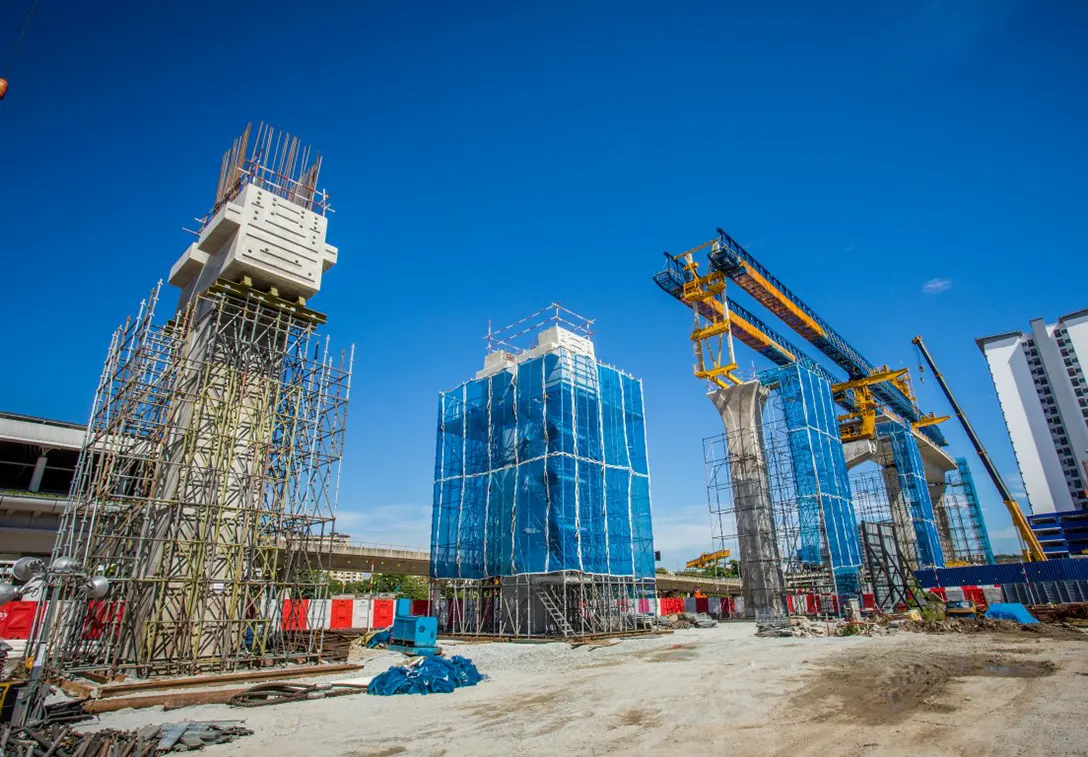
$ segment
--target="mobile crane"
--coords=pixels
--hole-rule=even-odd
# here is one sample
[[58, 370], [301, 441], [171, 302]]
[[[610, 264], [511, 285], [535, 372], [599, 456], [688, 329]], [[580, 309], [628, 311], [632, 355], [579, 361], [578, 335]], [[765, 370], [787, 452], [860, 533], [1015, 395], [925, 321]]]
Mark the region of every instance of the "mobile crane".
[[1025, 546], [1024, 555], [1027, 560], [1040, 562], [1048, 559], [1041, 545], [1022, 512], [1017, 502], [1002, 478], [958, 402], [955, 398], [920, 336], [915, 336], [912, 341], [927, 364], [969, 439], [999, 493], [1016, 529]]

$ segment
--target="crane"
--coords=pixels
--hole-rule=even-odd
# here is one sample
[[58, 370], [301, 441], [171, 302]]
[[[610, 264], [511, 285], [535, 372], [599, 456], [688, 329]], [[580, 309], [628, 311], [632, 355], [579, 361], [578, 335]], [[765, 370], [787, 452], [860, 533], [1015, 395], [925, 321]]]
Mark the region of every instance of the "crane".
[[1000, 495], [1025, 546], [1025, 557], [1030, 561], [1042, 562], [1048, 559], [1042, 547], [1027, 521], [1014, 497], [1002, 478], [958, 402], [955, 398], [920, 336], [915, 336], [912, 341], [927, 364], [969, 439]]
[[[831, 386], [835, 402], [847, 412], [838, 418], [843, 442], [874, 437], [877, 415], [882, 406], [928, 437], [938, 447], [948, 444], [935, 424], [948, 418], [922, 414], [917, 406], [905, 370], [873, 365], [724, 231], [717, 228], [719, 236], [678, 255], [665, 254], [668, 263], [654, 278], [657, 285], [695, 312], [695, 327], [691, 336], [696, 358], [695, 375], [723, 389], [738, 382], [732, 336], [779, 366], [797, 362], [821, 376]], [[847, 374], [847, 381], [842, 381], [737, 302], [724, 294], [727, 278], [736, 283], [818, 349]], [[692, 255], [709, 247], [710, 270], [704, 275]]]
[[731, 557], [731, 550], [727, 548], [707, 553], [703, 553], [696, 558], [692, 560], [687, 561], [686, 567], [690, 569], [700, 569], [712, 566], [725, 559]]
[[836, 400], [849, 393], [854, 395], [856, 403], [865, 409], [854, 412], [865, 432], [847, 431], [843, 441], [871, 435], [877, 400], [939, 446], [947, 446], [947, 441], [935, 425], [945, 419], [922, 413], [916, 403], [904, 370], [891, 370], [886, 366], [875, 366], [739, 244], [722, 229], [717, 228], [718, 237], [711, 242], [710, 262], [713, 270], [732, 280], [847, 373], [849, 381], [833, 385]]

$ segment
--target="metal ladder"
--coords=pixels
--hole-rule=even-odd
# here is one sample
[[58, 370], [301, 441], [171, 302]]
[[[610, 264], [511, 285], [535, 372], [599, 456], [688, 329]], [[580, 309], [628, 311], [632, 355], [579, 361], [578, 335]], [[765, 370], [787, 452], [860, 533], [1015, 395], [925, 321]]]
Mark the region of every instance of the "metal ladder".
[[539, 596], [544, 607], [555, 624], [565, 637], [573, 636], [575, 632], [548, 589], [544, 589]]

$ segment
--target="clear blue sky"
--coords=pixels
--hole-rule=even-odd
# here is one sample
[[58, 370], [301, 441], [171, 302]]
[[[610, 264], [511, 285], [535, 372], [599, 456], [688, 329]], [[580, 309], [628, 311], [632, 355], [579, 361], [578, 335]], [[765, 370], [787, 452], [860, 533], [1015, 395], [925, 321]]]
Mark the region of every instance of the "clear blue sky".
[[[922, 333], [1003, 471], [1015, 477], [1015, 464], [983, 358], [972, 340], [1085, 307], [1085, 267], [1088, 86], [1088, 4], [978, 0], [830, 3], [260, 3], [70, 3], [42, 0], [0, 104], [0, 207], [5, 323], [0, 340], [0, 409], [84, 421], [111, 332], [189, 243], [181, 228], [210, 207], [222, 153], [247, 122], [263, 120], [302, 136], [326, 155], [323, 183], [333, 196], [330, 239], [341, 258], [312, 304], [327, 313], [334, 343], [358, 348], [341, 501], [342, 529], [368, 541], [426, 545], [429, 525], [437, 392], [467, 379], [481, 364], [487, 321], [508, 322], [554, 299], [597, 320], [599, 356], [645, 379], [656, 536], [669, 567], [710, 546], [700, 439], [720, 426], [691, 371], [688, 313], [652, 284], [664, 250], [678, 251], [707, 240], [722, 225], [875, 362], [914, 366], [910, 337]], [[997, 548], [1011, 548], [1009, 520], [986, 481], [980, 482]], [[10, 48], [29, 0], [12, 1], [0, 8], [0, 52]], [[936, 386], [919, 387], [926, 409], [945, 410]], [[945, 424], [955, 454], [971, 454], [960, 429]]]

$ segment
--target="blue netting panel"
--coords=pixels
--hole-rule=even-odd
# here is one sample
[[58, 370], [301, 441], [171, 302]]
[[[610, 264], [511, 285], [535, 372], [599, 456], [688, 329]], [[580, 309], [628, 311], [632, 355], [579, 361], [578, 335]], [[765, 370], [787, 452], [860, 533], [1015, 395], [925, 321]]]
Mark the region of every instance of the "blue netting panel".
[[965, 495], [968, 501], [971, 522], [981, 550], [988, 564], [995, 564], [994, 556], [981, 505], [969, 466], [965, 458], [957, 458], [957, 465], [963, 485]]
[[920, 567], [944, 567], [945, 559], [937, 530], [933, 508], [924, 472], [923, 463], [917, 441], [911, 432], [901, 424], [893, 422], [878, 423], [878, 436], [888, 440], [891, 446], [901, 492], [908, 506], [916, 538], [917, 559]]
[[569, 570], [646, 578], [654, 576], [652, 523], [641, 381], [585, 357], [559, 350], [521, 363], [517, 369], [470, 381], [440, 397], [431, 544], [431, 575], [440, 578], [478, 578]]
[[994, 557], [980, 502], [969, 465], [965, 458], [956, 458], [957, 470], [947, 474], [946, 480], [948, 489], [956, 489], [962, 493], [967, 514], [964, 531], [965, 553], [972, 555], [981, 555], [986, 564], [994, 564]]
[[851, 497], [845, 458], [830, 384], [826, 380], [802, 365], [795, 363], [776, 370], [776, 376], [784, 413], [797, 494], [799, 541], [799, 558], [803, 563], [818, 564], [822, 563], [821, 548], [825, 533], [831, 568], [848, 585], [862, 562], [857, 524]]

